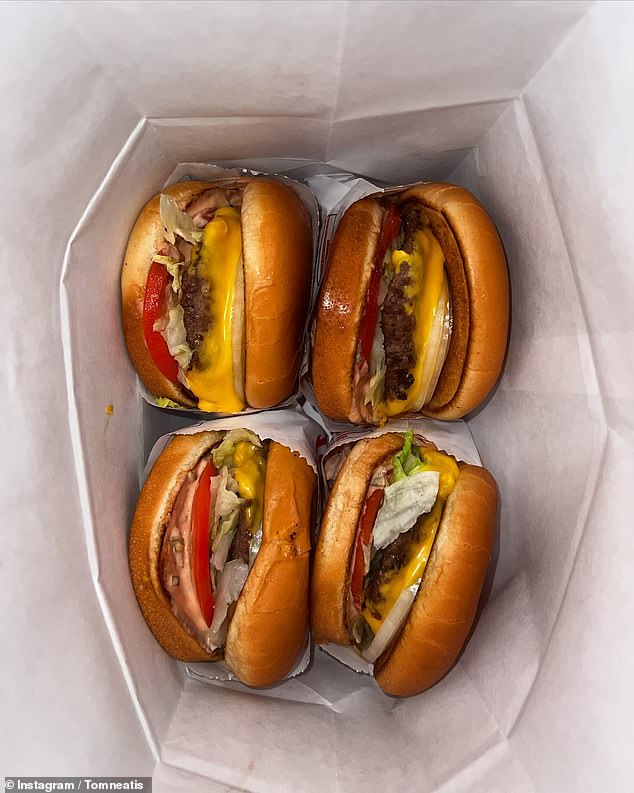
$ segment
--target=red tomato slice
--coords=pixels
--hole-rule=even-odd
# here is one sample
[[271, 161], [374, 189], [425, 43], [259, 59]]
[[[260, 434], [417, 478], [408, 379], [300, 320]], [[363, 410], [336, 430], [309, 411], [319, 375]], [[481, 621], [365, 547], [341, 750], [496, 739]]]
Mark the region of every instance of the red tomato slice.
[[355, 608], [360, 609], [361, 594], [365, 569], [364, 547], [370, 544], [374, 523], [383, 498], [383, 489], [377, 489], [367, 498], [365, 502], [356, 543], [354, 564], [351, 582], [351, 591]]
[[165, 267], [157, 262], [152, 262], [146, 281], [143, 311], [143, 324], [145, 341], [149, 352], [154, 362], [163, 375], [174, 383], [178, 383], [178, 362], [170, 355], [168, 345], [160, 332], [154, 330], [154, 324], [165, 312], [165, 293], [170, 277]]
[[376, 255], [365, 304], [364, 311], [361, 322], [360, 332], [361, 354], [369, 364], [378, 316], [378, 302], [383, 260], [388, 249], [400, 231], [400, 215], [394, 205], [389, 205], [384, 217], [377, 247]]
[[205, 622], [209, 626], [213, 618], [214, 608], [214, 600], [211, 588], [209, 561], [210, 554], [209, 541], [209, 528], [211, 497], [210, 492], [211, 477], [216, 475], [216, 470], [211, 462], [204, 469], [197, 486], [192, 505], [192, 575], [196, 594]]

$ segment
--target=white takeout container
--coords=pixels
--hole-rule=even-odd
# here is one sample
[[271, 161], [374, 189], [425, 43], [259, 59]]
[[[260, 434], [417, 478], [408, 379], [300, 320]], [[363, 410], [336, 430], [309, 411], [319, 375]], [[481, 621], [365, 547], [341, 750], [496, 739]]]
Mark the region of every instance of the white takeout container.
[[[4, 774], [153, 774], [155, 791], [337, 791], [411, 790], [418, 793], [630, 791], [632, 782], [634, 538], [629, 497], [634, 479], [634, 291], [632, 193], [634, 163], [633, 54], [634, 5], [626, 2], [547, 2], [1, 3], [3, 271], [2, 309], [5, 386], [3, 397], [3, 721], [0, 762]], [[132, 592], [127, 566], [127, 532], [147, 451], [158, 436], [187, 421], [142, 403], [120, 329], [119, 268], [129, 231], [142, 204], [160, 188], [177, 163], [241, 161], [276, 158], [287, 173], [307, 159], [395, 184], [427, 179], [451, 180], [474, 191], [495, 219], [508, 256], [512, 291], [512, 328], [505, 372], [495, 393], [467, 422], [481, 456], [499, 484], [501, 499], [497, 561], [486, 606], [464, 655], [444, 680], [424, 695], [401, 701], [380, 695], [373, 682], [317, 652], [310, 672], [262, 695], [219, 688], [188, 679], [148, 633]]]

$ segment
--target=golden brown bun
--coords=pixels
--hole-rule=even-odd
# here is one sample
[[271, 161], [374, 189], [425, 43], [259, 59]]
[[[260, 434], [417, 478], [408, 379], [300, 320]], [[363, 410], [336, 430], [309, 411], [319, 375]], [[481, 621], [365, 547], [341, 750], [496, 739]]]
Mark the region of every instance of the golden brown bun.
[[[453, 328], [448, 354], [432, 399], [420, 412], [438, 419], [457, 419], [472, 411], [486, 398], [500, 374], [506, 349], [509, 315], [509, 284], [505, 255], [494, 224], [480, 203], [466, 189], [442, 183], [428, 183], [406, 190], [397, 196], [398, 206], [415, 197], [422, 203], [434, 233], [443, 249], [452, 298]], [[360, 323], [379, 235], [383, 211], [376, 199], [367, 198], [353, 204], [344, 215], [336, 231], [318, 307], [312, 365], [312, 374], [316, 397], [322, 411], [331, 418], [359, 423], [361, 419], [353, 402], [353, 375]]]
[[179, 660], [187, 662], [210, 661], [219, 657], [206, 652], [185, 628], [172, 612], [169, 599], [162, 586], [159, 576], [159, 560], [164, 534], [174, 502], [188, 472], [194, 468], [201, 456], [216, 445], [223, 436], [222, 432], [209, 431], [188, 435], [176, 435], [158, 457], [141, 491], [131, 529], [129, 544], [129, 560], [133, 586], [139, 604], [148, 625], [163, 648], [171, 655]]
[[299, 197], [291, 188], [275, 181], [255, 180], [248, 184], [243, 195], [242, 215], [245, 293], [246, 352], [245, 391], [247, 402], [254, 408], [269, 408], [279, 403], [291, 394], [297, 381], [302, 351], [302, 344], [310, 294], [313, 248], [310, 217]]
[[454, 323], [449, 352], [432, 399], [421, 412], [434, 418], [450, 420], [461, 418], [479, 405], [491, 391], [501, 373], [507, 342], [509, 315], [509, 281], [505, 254], [495, 226], [484, 208], [470, 192], [458, 186], [440, 183], [428, 183], [407, 190], [399, 198], [400, 204], [415, 196], [424, 206], [433, 230], [443, 249], [451, 288]]
[[[253, 408], [273, 407], [291, 394], [297, 379], [301, 356], [304, 327], [308, 308], [312, 267], [312, 230], [308, 212], [295, 192], [281, 183], [262, 179], [240, 179], [244, 186], [241, 213], [243, 243], [246, 359], [244, 384], [247, 401]], [[131, 233], [122, 270], [122, 304], [124, 333], [130, 356], [141, 379], [150, 392], [157, 396], [166, 396], [190, 408], [197, 405], [180, 385], [175, 385], [161, 374], [148, 352], [143, 331], [143, 304], [146, 279], [154, 255], [165, 239], [159, 212], [160, 195], [156, 195], [142, 210]], [[175, 198], [183, 211], [194, 197], [210, 187], [210, 182], [182, 182], [165, 188], [162, 192]]]
[[353, 401], [353, 374], [360, 324], [380, 233], [384, 211], [377, 200], [367, 198], [354, 203], [342, 217], [333, 240], [327, 268], [318, 303], [312, 364], [312, 380], [317, 401], [322, 411], [332, 419], [340, 421], [359, 421]]
[[[164, 232], [160, 219], [159, 207], [160, 193], [148, 202], [139, 215], [130, 235], [124, 259], [121, 278], [123, 331], [130, 357], [142, 382], [153, 395], [167, 397], [187, 407], [194, 407], [197, 405], [179, 384], [174, 384], [159, 371], [146, 346], [143, 325], [143, 310], [146, 281], [153, 257], [164, 241]], [[174, 198], [180, 209], [184, 209], [195, 196], [209, 187], [208, 183], [191, 181], [178, 183], [164, 188], [162, 192]]]
[[333, 642], [344, 645], [351, 643], [346, 613], [352, 568], [351, 564], [357, 528], [369, 483], [376, 468], [389, 456], [403, 448], [403, 434], [386, 433], [378, 437], [361, 439], [350, 451], [334, 483], [322, 521], [314, 557], [311, 587], [311, 628], [315, 644]]
[[284, 446], [271, 442], [269, 450], [265, 485], [262, 545], [237, 604], [228, 631], [225, 649], [225, 660], [243, 683], [260, 687], [273, 685], [290, 672], [304, 645], [308, 623], [308, 588], [309, 580], [311, 507], [316, 484], [316, 475], [304, 459]]
[[465, 465], [447, 502], [421, 585], [405, 625], [393, 645], [377, 661], [374, 668], [375, 679], [384, 692], [397, 696], [410, 696], [424, 691], [442, 678], [453, 665], [466, 639], [474, 619], [493, 543], [497, 509], [497, 490], [493, 478], [484, 468]]

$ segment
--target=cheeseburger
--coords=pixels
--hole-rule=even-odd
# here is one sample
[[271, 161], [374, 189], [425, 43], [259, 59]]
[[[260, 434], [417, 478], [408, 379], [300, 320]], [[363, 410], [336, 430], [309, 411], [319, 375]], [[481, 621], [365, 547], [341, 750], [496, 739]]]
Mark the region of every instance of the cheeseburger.
[[184, 662], [216, 661], [222, 659], [240, 681], [251, 686], [270, 686], [289, 674], [305, 644], [308, 625], [308, 593], [311, 513], [316, 477], [306, 460], [275, 441], [264, 441], [248, 429], [175, 435], [157, 459], [143, 487], [131, 527], [129, 558], [134, 590], [146, 622], [163, 648], [172, 656]]
[[441, 679], [454, 663], [472, 626], [492, 547], [497, 511], [497, 488], [490, 474], [481, 467], [464, 464], [412, 433], [391, 432], [339, 448], [323, 463], [331, 488], [315, 552], [311, 590], [311, 628], [316, 644], [352, 645], [373, 667], [374, 678], [385, 693], [402, 697], [420, 693]]
[[276, 405], [292, 393], [297, 379], [309, 296], [312, 266], [312, 237], [310, 216], [295, 191], [280, 182], [259, 178], [244, 178], [211, 184], [203, 182], [182, 182], [169, 186], [143, 208], [131, 232], [121, 273], [123, 327], [129, 354], [144, 385], [162, 405], [182, 406], [220, 413], [237, 413], [247, 407], [264, 408]]
[[509, 286], [505, 255], [494, 225], [480, 203], [467, 190], [448, 184], [426, 183], [399, 192], [361, 199], [345, 211], [333, 239], [316, 317], [312, 370], [314, 390], [321, 410], [332, 419], [382, 424], [391, 416], [419, 412], [438, 419], [458, 419], [483, 402], [500, 375], [506, 347], [509, 312]]

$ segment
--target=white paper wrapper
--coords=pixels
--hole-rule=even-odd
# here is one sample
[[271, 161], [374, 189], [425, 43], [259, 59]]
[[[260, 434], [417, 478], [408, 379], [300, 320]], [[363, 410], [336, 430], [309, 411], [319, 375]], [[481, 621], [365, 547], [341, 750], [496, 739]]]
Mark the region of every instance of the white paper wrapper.
[[[303, 457], [317, 473], [317, 464], [315, 450], [316, 440], [320, 430], [299, 409], [287, 410], [227, 417], [199, 423], [170, 433], [158, 439], [151, 451], [143, 473], [143, 482], [147, 478], [155, 462], [165, 447], [176, 434], [194, 434], [198, 432], [213, 430], [225, 430], [241, 428], [250, 429], [263, 440], [271, 439], [286, 446]], [[187, 674], [194, 679], [219, 685], [228, 684], [246, 691], [251, 690], [237, 681], [233, 673], [222, 661], [207, 663], [182, 664]], [[308, 635], [304, 650], [286, 679], [293, 678], [305, 671], [310, 664], [311, 654], [310, 638]]]

